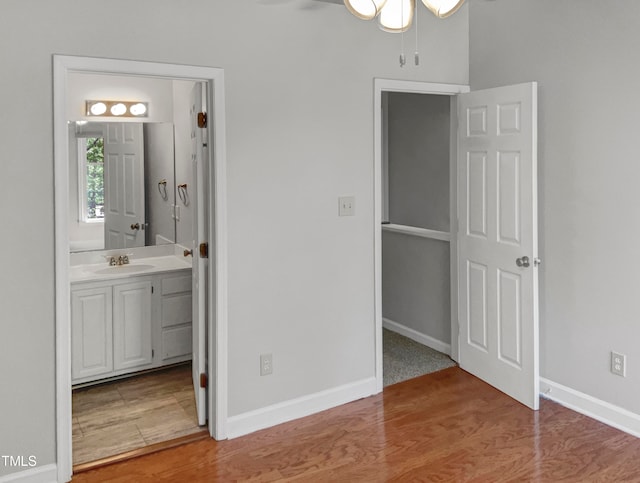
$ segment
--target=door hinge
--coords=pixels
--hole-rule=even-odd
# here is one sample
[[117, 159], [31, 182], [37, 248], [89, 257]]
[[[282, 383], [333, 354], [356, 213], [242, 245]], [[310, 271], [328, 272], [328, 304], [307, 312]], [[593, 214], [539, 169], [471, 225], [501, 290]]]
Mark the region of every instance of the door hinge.
[[208, 258], [208, 243], [206, 242], [202, 242], [204, 243], [200, 243], [199, 248], [200, 257], [203, 258]]
[[151, 286], [151, 291], [152, 295], [154, 292], [154, 288], [155, 287]]
[[151, 355], [153, 359], [154, 356], [154, 349], [152, 349], [152, 354]]
[[197, 115], [197, 123], [199, 128], [206, 128], [207, 126], [207, 113], [205, 112], [199, 112]]
[[203, 388], [207, 388], [208, 384], [208, 377], [206, 373], [201, 373], [200, 376], [200, 387]]

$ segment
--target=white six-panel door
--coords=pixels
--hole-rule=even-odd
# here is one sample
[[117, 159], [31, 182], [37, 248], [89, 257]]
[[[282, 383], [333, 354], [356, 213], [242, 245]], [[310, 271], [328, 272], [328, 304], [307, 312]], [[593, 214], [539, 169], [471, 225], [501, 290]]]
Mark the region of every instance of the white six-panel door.
[[208, 168], [206, 164], [206, 129], [198, 127], [197, 119], [199, 112], [205, 112], [204, 106], [203, 83], [196, 83], [192, 90], [190, 99], [191, 139], [191, 146], [192, 162], [195, 184], [191, 197], [196, 201], [193, 207], [193, 258], [192, 271], [193, 279], [192, 302], [192, 318], [193, 322], [192, 339], [192, 372], [198, 421], [201, 426], [206, 424], [207, 414], [207, 387], [201, 387], [200, 380], [201, 374], [206, 374], [206, 329], [207, 311], [206, 300], [207, 288], [206, 284], [208, 267], [206, 258], [200, 257], [199, 252], [199, 244], [206, 241], [207, 227], [207, 205], [205, 184], [208, 174]]
[[536, 152], [537, 132], [537, 83], [522, 84], [472, 92], [458, 95], [458, 266], [459, 286], [458, 303], [460, 327], [459, 340], [459, 361], [461, 367], [533, 409], [537, 409], [539, 400], [538, 365], [537, 168]]
[[105, 249], [127, 248], [145, 246], [144, 225], [145, 221], [144, 184], [143, 174], [144, 168], [143, 127], [142, 123], [106, 123], [106, 130], [104, 140], [104, 174], [105, 208], [104, 218], [105, 236]]

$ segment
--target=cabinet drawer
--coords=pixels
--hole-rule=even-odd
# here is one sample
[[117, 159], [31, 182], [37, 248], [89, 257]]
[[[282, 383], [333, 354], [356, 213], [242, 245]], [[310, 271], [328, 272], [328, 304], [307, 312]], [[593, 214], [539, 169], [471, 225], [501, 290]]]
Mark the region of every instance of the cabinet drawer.
[[192, 351], [192, 330], [190, 326], [183, 326], [185, 327], [180, 327], [163, 330], [162, 337], [162, 360], [180, 356], [190, 355]]
[[169, 295], [184, 292], [191, 292], [192, 288], [192, 279], [191, 275], [185, 275], [185, 276], [166, 278], [163, 279], [161, 285], [161, 295]]
[[190, 291], [189, 293], [162, 297], [161, 305], [162, 321], [162, 328], [191, 323], [192, 319], [192, 299]]

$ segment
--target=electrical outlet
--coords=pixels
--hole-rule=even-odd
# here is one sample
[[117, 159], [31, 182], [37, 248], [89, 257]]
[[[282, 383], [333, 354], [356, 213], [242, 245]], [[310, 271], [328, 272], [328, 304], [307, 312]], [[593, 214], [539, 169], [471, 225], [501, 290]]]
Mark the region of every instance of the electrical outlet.
[[611, 373], [624, 377], [626, 377], [626, 355], [618, 353], [611, 351]]
[[355, 197], [351, 196], [347, 196], [345, 197], [339, 197], [339, 216], [355, 216]]
[[263, 376], [272, 374], [273, 370], [273, 365], [272, 354], [261, 354], [260, 357], [260, 375]]

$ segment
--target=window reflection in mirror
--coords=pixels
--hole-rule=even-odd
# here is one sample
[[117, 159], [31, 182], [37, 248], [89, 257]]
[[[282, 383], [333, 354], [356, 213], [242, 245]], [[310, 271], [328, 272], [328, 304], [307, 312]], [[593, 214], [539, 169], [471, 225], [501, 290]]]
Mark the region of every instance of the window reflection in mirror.
[[[174, 125], [170, 123], [144, 123], [69, 122], [69, 187], [69, 243], [71, 252], [176, 243], [175, 193]], [[122, 145], [136, 133], [135, 126], [139, 126], [139, 159]], [[136, 224], [140, 228], [132, 229]]]

